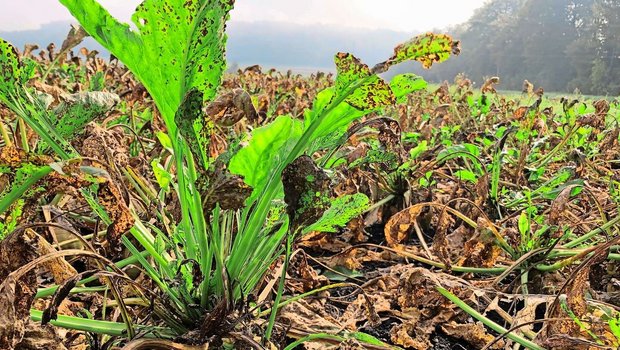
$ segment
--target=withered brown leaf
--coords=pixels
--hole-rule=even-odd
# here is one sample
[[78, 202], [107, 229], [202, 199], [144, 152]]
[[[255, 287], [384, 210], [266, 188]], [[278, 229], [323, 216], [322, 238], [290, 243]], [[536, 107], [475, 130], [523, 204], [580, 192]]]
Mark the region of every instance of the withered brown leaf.
[[287, 210], [292, 223], [293, 232], [297, 229], [305, 225], [311, 224], [320, 218], [325, 210], [329, 208], [331, 193], [330, 180], [324, 170], [317, 166], [313, 160], [308, 156], [303, 155], [295, 160], [285, 168], [282, 174]]
[[386, 224], [384, 230], [386, 241], [389, 246], [394, 246], [402, 243], [407, 239], [415, 222], [422, 211], [423, 207], [419, 205], [414, 205], [403, 210], [392, 216]]

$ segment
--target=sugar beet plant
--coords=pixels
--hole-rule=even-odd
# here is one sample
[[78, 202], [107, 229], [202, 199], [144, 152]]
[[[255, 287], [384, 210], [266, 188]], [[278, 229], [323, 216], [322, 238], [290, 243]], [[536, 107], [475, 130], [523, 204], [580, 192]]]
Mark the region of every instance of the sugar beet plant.
[[[203, 105], [216, 96], [225, 66], [225, 26], [234, 0], [145, 0], [131, 17], [135, 28], [119, 22], [94, 0], [61, 0], [89, 34], [125, 64], [145, 86], [156, 104], [168, 133], [159, 138], [166, 141], [174, 158], [174, 166], [167, 168], [156, 164], [171, 180], [169, 187], [179, 199], [182, 220], [170, 224], [170, 232], [164, 232], [132, 215], [133, 225], [120, 239], [131, 258], [115, 263], [114, 268], [137, 262], [162, 292], [163, 302], [155, 301], [154, 311], [162, 327], [155, 329], [137, 325], [126, 315], [123, 323], [82, 319], [33, 310], [32, 317], [70, 328], [132, 338], [135, 328], [148, 335], [169, 338], [185, 334], [204, 325], [211, 315], [225, 317], [241, 301], [254, 291], [270, 266], [286, 251], [285, 266], [295, 237], [310, 231], [334, 231], [367, 208], [368, 199], [360, 194], [334, 200], [328, 195], [329, 179], [311, 156], [323, 155], [320, 164], [326, 164], [333, 150], [346, 141], [346, 130], [353, 121], [401, 101], [407, 94], [424, 87], [419, 77], [412, 74], [399, 75], [388, 84], [379, 76], [393, 65], [408, 60], [418, 60], [427, 68], [459, 51], [458, 44], [446, 35], [425, 34], [396, 47], [392, 57], [370, 69], [351, 54], [336, 54], [337, 78], [333, 86], [319, 93], [303, 120], [282, 115], [269, 124], [255, 129], [237, 152], [231, 150], [225, 160], [211, 158], [207, 152], [214, 122], [203, 113]], [[49, 112], [38, 102], [27, 83], [31, 76], [11, 45], [0, 41], [0, 99], [32, 128], [53, 151], [55, 160], [67, 162], [81, 157], [49, 121]], [[0, 198], [0, 215], [40, 179], [57, 170], [58, 166], [49, 165], [31, 174]], [[222, 170], [222, 162], [228, 167], [227, 180], [241, 175], [245, 183], [229, 181], [235, 185], [228, 190], [239, 195], [231, 203], [210, 199], [215, 205], [206, 205], [218, 185], [211, 174]], [[83, 196], [103, 222], [112, 226], [118, 224], [97, 201], [96, 185], [81, 190]], [[58, 293], [53, 299], [56, 304], [73, 285], [41, 289], [37, 296], [43, 297]], [[269, 338], [282, 292], [285, 267], [267, 332]], [[141, 293], [137, 293], [148, 305], [153, 301]], [[214, 329], [202, 328], [204, 338]], [[91, 278], [72, 282], [77, 287]]]

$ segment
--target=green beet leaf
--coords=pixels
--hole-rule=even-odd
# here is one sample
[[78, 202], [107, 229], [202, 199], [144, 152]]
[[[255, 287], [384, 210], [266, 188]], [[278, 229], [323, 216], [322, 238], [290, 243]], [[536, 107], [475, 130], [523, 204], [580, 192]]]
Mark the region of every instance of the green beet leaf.
[[225, 67], [225, 23], [234, 4], [234, 0], [145, 0], [138, 7], [132, 17], [132, 21], [137, 29], [133, 29], [127, 24], [121, 23], [113, 17], [96, 0], [60, 0], [93, 38], [110, 51], [132, 71], [145, 86], [155, 101], [168, 126], [172, 128], [175, 113], [186, 93], [192, 88], [196, 88], [204, 94], [205, 101], [214, 97]]
[[258, 128], [253, 131], [248, 145], [240, 150], [231, 160], [229, 164], [229, 169], [231, 173], [243, 176], [245, 183], [254, 189], [250, 199], [255, 199], [266, 186], [275, 169], [282, 167], [295, 143], [298, 141], [302, 133], [302, 123], [288, 116], [280, 116], [271, 123], [265, 126]]
[[369, 207], [369, 200], [367, 196], [361, 193], [357, 193], [352, 195], [347, 195], [334, 199], [331, 203], [330, 207], [326, 210], [318, 221], [304, 229], [304, 234], [313, 231], [336, 233], [339, 228], [344, 227], [352, 219], [364, 213]]
[[209, 168], [209, 162], [207, 154], [210, 140], [208, 126], [206, 122], [205, 116], [202, 110], [203, 93], [193, 87], [186, 95], [178, 109], [175, 115], [175, 121], [180, 133], [187, 143], [195, 158], [200, 160], [205, 170]]
[[6, 101], [8, 95], [14, 93], [21, 74], [21, 67], [16, 49], [9, 43], [0, 38], [0, 100]]
[[406, 102], [406, 96], [411, 93], [417, 91], [421, 90], [426, 88], [428, 84], [424, 79], [417, 75], [412, 73], [399, 74], [401, 75], [394, 76], [390, 82], [390, 86], [398, 102], [402, 103]]

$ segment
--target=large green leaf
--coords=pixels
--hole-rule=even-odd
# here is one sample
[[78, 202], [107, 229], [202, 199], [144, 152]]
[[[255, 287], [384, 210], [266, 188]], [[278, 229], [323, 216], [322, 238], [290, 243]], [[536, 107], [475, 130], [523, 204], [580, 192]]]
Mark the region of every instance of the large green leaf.
[[231, 160], [229, 164], [229, 169], [231, 173], [243, 176], [245, 183], [254, 188], [254, 192], [250, 198], [255, 198], [265, 187], [271, 176], [278, 176], [281, 174], [275, 174], [276, 169], [283, 167], [283, 164], [287, 158], [292, 148], [302, 135], [302, 126], [300, 122], [288, 116], [280, 116], [271, 123], [265, 126], [258, 128], [253, 131], [249, 144], [240, 150]]
[[[313, 132], [310, 142], [324, 138], [335, 132], [343, 134], [351, 122], [379, 108], [395, 103], [395, 97], [389, 85], [381, 78], [371, 72], [368, 66], [352, 55], [347, 53], [339, 53], [334, 57], [337, 70], [337, 76], [334, 87], [323, 90], [317, 95], [312, 108], [305, 113], [305, 126], [307, 130], [322, 115], [323, 119]], [[344, 102], [336, 103], [344, 97]]]
[[70, 11], [90, 35], [111, 52], [131, 70], [145, 86], [155, 101], [167, 124], [172, 127], [175, 113], [186, 93], [192, 88], [196, 88], [204, 94], [205, 101], [213, 98], [220, 83], [225, 64], [224, 54], [226, 37], [224, 31], [229, 12], [233, 6], [235, 0], [145, 0], [136, 10], [131, 19], [137, 30], [133, 30], [128, 24], [121, 23], [113, 17], [96, 0], [60, 0]]
[[[353, 121], [369, 113], [368, 111], [360, 110], [347, 103], [341, 103], [336, 106], [331, 106], [332, 110], [325, 117], [324, 121], [318, 125], [311, 138], [311, 142], [315, 140], [327, 137], [332, 133], [336, 131], [343, 135], [349, 124]], [[328, 88], [318, 93], [313, 103], [313, 107], [305, 111], [305, 129], [309, 128], [312, 123], [316, 122], [317, 118], [324, 112], [337, 97], [337, 92], [335, 88]]]

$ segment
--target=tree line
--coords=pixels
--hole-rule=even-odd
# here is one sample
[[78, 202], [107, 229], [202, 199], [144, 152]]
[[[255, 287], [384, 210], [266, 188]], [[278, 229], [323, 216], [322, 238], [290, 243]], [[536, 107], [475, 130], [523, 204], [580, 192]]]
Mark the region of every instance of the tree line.
[[[584, 94], [609, 95], [620, 95], [620, 0], [491, 0], [475, 12], [471, 19], [465, 23], [446, 30], [462, 42], [462, 54], [457, 58], [423, 73], [418, 67], [414, 69], [430, 80], [438, 81], [451, 80], [459, 73], [463, 72], [479, 85], [488, 77], [497, 76], [501, 78], [501, 89], [520, 90], [525, 79], [548, 91], [569, 92], [577, 91]], [[400, 67], [400, 70], [411, 70], [411, 67]]]

